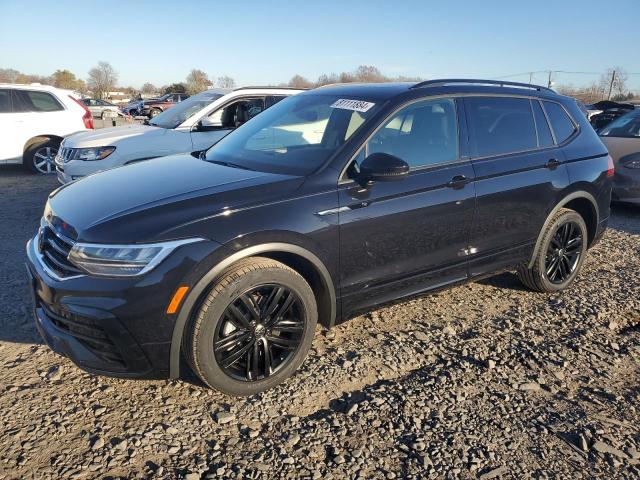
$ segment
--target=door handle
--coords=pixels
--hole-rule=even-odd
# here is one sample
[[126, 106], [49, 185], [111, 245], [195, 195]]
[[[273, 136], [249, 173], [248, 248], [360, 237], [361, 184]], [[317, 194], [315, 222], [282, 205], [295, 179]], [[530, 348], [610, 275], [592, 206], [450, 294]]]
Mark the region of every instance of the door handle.
[[470, 180], [464, 175], [455, 175], [446, 185], [447, 187], [455, 189], [459, 189], [463, 188], [466, 184], [470, 182]]
[[545, 167], [551, 170], [553, 170], [559, 166], [560, 164], [560, 163], [557, 159], [553, 158], [552, 158], [546, 163]]

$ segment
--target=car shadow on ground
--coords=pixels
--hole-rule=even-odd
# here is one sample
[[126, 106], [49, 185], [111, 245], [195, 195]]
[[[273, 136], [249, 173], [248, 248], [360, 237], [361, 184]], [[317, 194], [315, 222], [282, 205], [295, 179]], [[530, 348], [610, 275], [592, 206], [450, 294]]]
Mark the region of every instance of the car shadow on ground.
[[640, 206], [625, 204], [612, 204], [611, 209], [611, 216], [607, 227], [632, 234], [640, 234], [640, 229], [637, 220], [640, 216]]
[[482, 279], [477, 282], [484, 285], [491, 286], [501, 289], [507, 289], [517, 291], [529, 291], [519, 280], [517, 276], [513, 273], [509, 272], [504, 272], [504, 273]]

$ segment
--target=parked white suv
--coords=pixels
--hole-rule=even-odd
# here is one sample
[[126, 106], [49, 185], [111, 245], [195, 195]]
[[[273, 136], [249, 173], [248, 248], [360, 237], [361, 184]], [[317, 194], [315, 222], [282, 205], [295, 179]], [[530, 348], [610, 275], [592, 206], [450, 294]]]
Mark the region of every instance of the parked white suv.
[[54, 157], [64, 136], [94, 128], [91, 114], [85, 106], [80, 103], [75, 92], [37, 84], [28, 85], [20, 84], [0, 84], [0, 164], [21, 163], [35, 173], [47, 174], [55, 171]]
[[155, 117], [145, 125], [129, 125], [76, 134], [65, 139], [55, 160], [59, 181], [64, 184], [92, 173], [138, 161], [179, 153], [204, 151], [237, 127], [284, 98], [303, 91], [295, 89], [268, 87], [245, 87], [237, 89], [211, 89], [190, 97]]

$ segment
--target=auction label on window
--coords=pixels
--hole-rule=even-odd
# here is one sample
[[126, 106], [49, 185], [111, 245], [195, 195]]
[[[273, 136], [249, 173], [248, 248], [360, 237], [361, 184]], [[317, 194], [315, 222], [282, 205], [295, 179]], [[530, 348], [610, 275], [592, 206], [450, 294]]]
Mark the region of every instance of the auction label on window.
[[337, 108], [355, 111], [362, 112], [366, 112], [376, 104], [374, 103], [359, 100], [345, 99], [339, 99], [330, 106], [333, 108]]

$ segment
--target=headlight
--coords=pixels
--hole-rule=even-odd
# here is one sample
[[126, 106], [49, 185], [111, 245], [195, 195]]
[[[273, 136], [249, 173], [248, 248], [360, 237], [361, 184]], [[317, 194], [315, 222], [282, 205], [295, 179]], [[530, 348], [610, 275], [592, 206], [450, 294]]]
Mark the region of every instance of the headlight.
[[144, 274], [152, 270], [174, 250], [179, 246], [204, 240], [200, 238], [196, 238], [150, 244], [116, 245], [105, 245], [77, 243], [73, 247], [68, 256], [69, 261], [90, 274], [101, 276], [135, 276]]
[[116, 147], [114, 146], [108, 146], [104, 147], [82, 148], [74, 149], [70, 157], [70, 160], [79, 160], [90, 161], [101, 160], [109, 156], [115, 151]]

